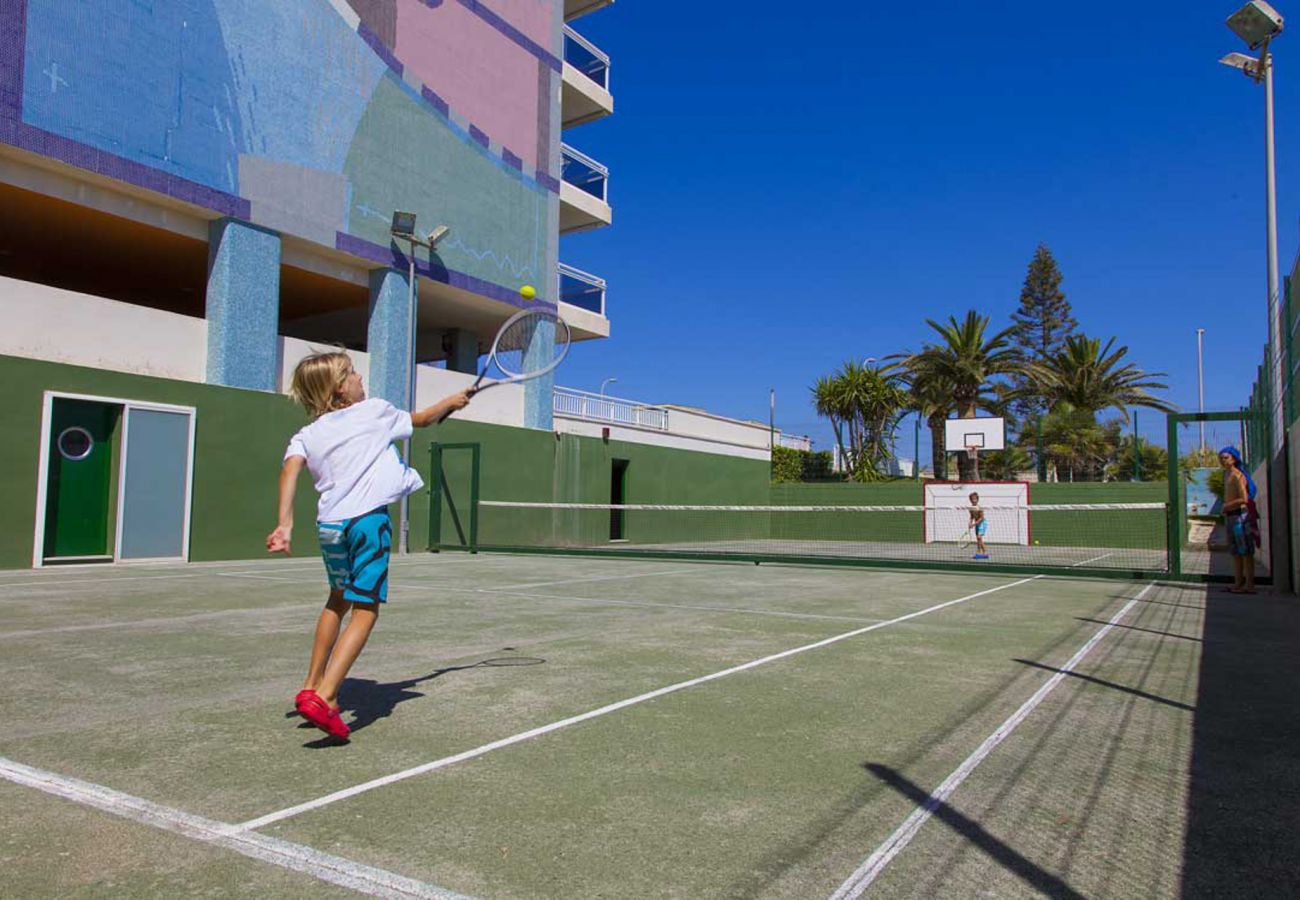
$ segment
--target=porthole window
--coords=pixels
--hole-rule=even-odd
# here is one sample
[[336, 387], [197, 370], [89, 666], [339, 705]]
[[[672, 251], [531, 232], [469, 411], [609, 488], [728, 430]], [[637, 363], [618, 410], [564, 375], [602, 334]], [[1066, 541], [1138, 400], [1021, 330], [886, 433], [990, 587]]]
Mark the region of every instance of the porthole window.
[[94, 444], [93, 438], [88, 431], [78, 426], [66, 428], [59, 436], [57, 442], [58, 449], [63, 458], [74, 461], [85, 459], [92, 451]]

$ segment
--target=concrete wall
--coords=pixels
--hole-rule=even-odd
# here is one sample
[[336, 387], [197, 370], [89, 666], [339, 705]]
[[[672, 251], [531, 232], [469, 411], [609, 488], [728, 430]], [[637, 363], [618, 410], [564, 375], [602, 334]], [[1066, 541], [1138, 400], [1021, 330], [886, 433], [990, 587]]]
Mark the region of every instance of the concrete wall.
[[186, 203], [212, 218], [228, 216], [383, 265], [394, 260], [387, 229], [394, 208], [415, 211], [423, 229], [445, 221], [454, 235], [442, 244], [427, 276], [516, 305], [520, 283], [534, 284], [543, 300], [553, 300], [557, 254], [562, 1], [558, 0], [495, 0], [491, 4], [413, 0], [314, 0], [306, 2], [251, 0], [194, 0], [147, 4], [126, 0], [87, 3], [62, 0], [0, 0], [6, 52], [0, 55], [0, 141], [52, 161]]

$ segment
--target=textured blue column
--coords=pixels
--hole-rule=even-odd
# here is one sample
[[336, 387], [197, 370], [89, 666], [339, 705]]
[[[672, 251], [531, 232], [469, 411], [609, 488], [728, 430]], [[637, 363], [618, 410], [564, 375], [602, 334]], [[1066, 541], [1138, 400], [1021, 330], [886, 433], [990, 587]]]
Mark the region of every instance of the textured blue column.
[[209, 268], [206, 294], [207, 350], [206, 379], [208, 383], [270, 391], [276, 390], [279, 373], [278, 344], [278, 325], [281, 242], [278, 234], [234, 219], [224, 218], [211, 223], [209, 229]]
[[[524, 382], [524, 427], [546, 430], [553, 430], [553, 393], [555, 380], [553, 371], [543, 376]], [[525, 356], [530, 362], [534, 357], [544, 363], [554, 357], [554, 327], [549, 324], [536, 332]]]
[[370, 272], [370, 294], [367, 348], [369, 356], [369, 382], [366, 388], [367, 396], [383, 398], [399, 408], [406, 409], [408, 404], [407, 365], [409, 346], [410, 308], [408, 272], [396, 269], [377, 269]]

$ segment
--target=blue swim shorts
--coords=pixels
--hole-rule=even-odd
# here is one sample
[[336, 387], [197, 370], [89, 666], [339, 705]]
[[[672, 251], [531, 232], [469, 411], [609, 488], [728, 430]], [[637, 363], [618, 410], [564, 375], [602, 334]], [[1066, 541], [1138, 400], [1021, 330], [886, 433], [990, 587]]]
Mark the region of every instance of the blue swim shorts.
[[1253, 555], [1255, 550], [1253, 536], [1245, 513], [1232, 512], [1225, 515], [1225, 521], [1230, 553], [1234, 556], [1244, 557]]
[[370, 604], [386, 602], [389, 563], [392, 535], [392, 525], [386, 507], [381, 507], [368, 513], [338, 522], [318, 522], [318, 536], [331, 590], [343, 590], [344, 598], [353, 602]]
[[987, 519], [982, 519], [975, 527], [976, 536], [983, 537], [987, 534], [988, 526]]

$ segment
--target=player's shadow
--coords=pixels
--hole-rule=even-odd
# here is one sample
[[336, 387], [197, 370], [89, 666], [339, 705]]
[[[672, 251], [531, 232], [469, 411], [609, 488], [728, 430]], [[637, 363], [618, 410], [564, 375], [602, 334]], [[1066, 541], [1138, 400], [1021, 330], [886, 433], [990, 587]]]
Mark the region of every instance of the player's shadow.
[[[498, 657], [461, 665], [442, 667], [422, 676], [395, 682], [382, 683], [371, 679], [346, 678], [339, 692], [340, 714], [351, 713], [353, 718], [349, 725], [351, 731], [355, 733], [392, 714], [399, 703], [425, 696], [421, 691], [412, 690], [417, 686], [454, 672], [478, 668], [544, 664], [545, 659], [532, 657]], [[307, 743], [303, 747], [315, 749], [339, 745], [346, 742], [328, 735]], [[311, 723], [305, 722], [299, 727], [314, 728]], [[297, 716], [297, 712], [287, 714], [287, 718]]]

